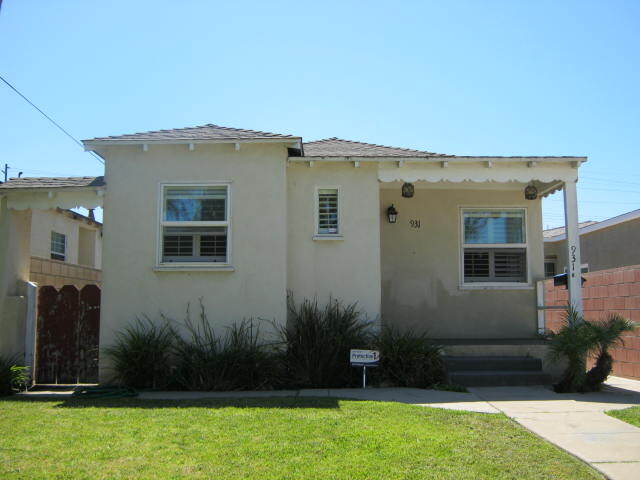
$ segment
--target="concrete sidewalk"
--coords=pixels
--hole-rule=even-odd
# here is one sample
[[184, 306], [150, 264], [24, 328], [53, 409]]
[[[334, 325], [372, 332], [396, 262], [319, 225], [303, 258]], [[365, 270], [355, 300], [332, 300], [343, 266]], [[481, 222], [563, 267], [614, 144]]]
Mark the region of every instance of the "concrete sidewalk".
[[481, 387], [469, 389], [479, 398], [510, 417], [539, 436], [588, 463], [611, 479], [618, 480], [640, 480], [640, 429], [624, 422], [606, 415], [605, 411], [625, 408], [640, 405], [640, 382], [611, 376], [604, 392], [585, 394], [557, 394], [544, 387]]

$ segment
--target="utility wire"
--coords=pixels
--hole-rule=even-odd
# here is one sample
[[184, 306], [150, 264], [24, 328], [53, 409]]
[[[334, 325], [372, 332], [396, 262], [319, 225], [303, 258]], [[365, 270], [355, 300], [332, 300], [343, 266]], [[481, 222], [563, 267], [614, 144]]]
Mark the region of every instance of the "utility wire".
[[[42, 115], [79, 146], [84, 149], [83, 144], [66, 130], [59, 124], [44, 112], [24, 95], [15, 87], [10, 83], [6, 79], [0, 75], [0, 79], [3, 82]], [[104, 164], [104, 160], [92, 151], [88, 151], [101, 163]]]

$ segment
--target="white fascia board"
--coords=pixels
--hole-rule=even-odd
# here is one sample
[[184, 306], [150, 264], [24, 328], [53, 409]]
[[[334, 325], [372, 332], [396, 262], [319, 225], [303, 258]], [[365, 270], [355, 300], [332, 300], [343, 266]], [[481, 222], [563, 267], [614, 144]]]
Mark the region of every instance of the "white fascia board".
[[290, 138], [267, 138], [245, 139], [210, 139], [206, 140], [190, 139], [162, 140], [148, 140], [150, 139], [140, 140], [86, 140], [82, 142], [85, 151], [90, 151], [103, 146], [112, 146], [121, 145], [125, 146], [151, 144], [157, 145], [170, 144], [229, 144], [252, 143], [274, 143], [297, 144], [301, 142], [301, 137], [292, 137]]
[[500, 157], [444, 156], [414, 157], [416, 156], [391, 156], [387, 157], [379, 156], [372, 157], [362, 156], [307, 156], [303, 157], [289, 157], [289, 161], [294, 162], [307, 162], [311, 161], [328, 162], [350, 162], [356, 159], [362, 162], [400, 162], [398, 161], [421, 163], [432, 163], [441, 165], [444, 160], [449, 164], [462, 164], [482, 162], [503, 163], [524, 163], [528, 164], [533, 161], [540, 163], [572, 163], [577, 162], [580, 164], [587, 161], [587, 157]]
[[[638, 209], [633, 211], [599, 222], [583, 227], [579, 229], [579, 235], [587, 234], [617, 225], [622, 223], [640, 218], [640, 209]], [[544, 242], [556, 242], [566, 240], [566, 233], [558, 235], [544, 238]]]

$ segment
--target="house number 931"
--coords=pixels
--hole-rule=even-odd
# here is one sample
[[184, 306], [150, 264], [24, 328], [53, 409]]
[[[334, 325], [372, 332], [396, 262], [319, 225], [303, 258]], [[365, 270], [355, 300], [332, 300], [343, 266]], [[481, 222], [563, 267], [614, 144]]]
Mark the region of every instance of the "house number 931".
[[414, 229], [419, 229], [421, 226], [420, 220], [418, 219], [413, 219], [409, 220], [410, 227]]

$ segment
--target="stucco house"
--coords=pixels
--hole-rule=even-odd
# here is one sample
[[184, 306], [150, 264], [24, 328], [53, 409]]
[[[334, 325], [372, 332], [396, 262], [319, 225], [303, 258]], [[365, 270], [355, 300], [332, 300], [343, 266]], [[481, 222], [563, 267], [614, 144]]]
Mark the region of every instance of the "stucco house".
[[[596, 271], [640, 264], [640, 208], [599, 222], [592, 221], [580, 222], [579, 229], [582, 267], [583, 271]], [[544, 230], [545, 271], [547, 278], [563, 272], [566, 264], [566, 231], [564, 227]]]
[[75, 285], [78, 289], [87, 284], [99, 284], [101, 280], [102, 246], [102, 224], [94, 219], [69, 210], [80, 205], [92, 209], [102, 204], [102, 190], [104, 186], [102, 177], [74, 177], [70, 178], [16, 178], [0, 184], [0, 354], [11, 356], [24, 353], [26, 365], [32, 365], [35, 328], [35, 287], [48, 285], [59, 288], [65, 285]]
[[[298, 136], [206, 125], [195, 127], [98, 138], [83, 141], [85, 148], [105, 158], [103, 281], [100, 346], [113, 342], [114, 334], [141, 313], [183, 317], [187, 304], [202, 298], [210, 320], [220, 327], [250, 317], [287, 322], [286, 296], [289, 290], [296, 299], [317, 297], [322, 303], [332, 296], [351, 302], [356, 301], [368, 319], [426, 331], [457, 355], [527, 355], [542, 358], [544, 347], [538, 337], [540, 329], [535, 284], [544, 278], [544, 258], [541, 198], [564, 188], [567, 221], [571, 302], [581, 309], [578, 265], [576, 184], [583, 157], [518, 157], [458, 156], [330, 138], [306, 143]], [[109, 367], [101, 358], [101, 370]]]

